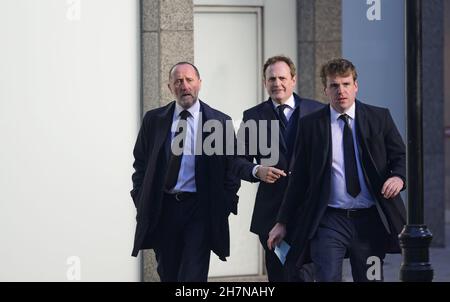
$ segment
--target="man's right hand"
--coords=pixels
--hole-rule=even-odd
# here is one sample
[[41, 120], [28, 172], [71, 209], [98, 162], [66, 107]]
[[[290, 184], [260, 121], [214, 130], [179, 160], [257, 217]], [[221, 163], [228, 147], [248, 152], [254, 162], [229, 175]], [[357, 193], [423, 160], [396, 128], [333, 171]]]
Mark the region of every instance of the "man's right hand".
[[265, 182], [268, 183], [274, 183], [282, 176], [286, 176], [286, 173], [282, 170], [272, 167], [259, 166], [256, 175], [260, 180]]
[[286, 234], [286, 228], [284, 224], [280, 223], [276, 223], [275, 225], [269, 233], [269, 236], [267, 241], [267, 245], [269, 249], [269, 250], [273, 250], [282, 241]]

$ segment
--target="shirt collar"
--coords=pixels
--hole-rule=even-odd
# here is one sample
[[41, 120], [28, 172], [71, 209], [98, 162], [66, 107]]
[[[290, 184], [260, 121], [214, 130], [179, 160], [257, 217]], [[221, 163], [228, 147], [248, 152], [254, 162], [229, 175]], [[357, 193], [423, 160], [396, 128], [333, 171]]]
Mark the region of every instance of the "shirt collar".
[[[200, 103], [198, 99], [197, 99], [191, 107], [186, 110], [190, 113], [190, 115], [193, 117], [199, 113], [200, 109]], [[174, 116], [177, 117], [178, 117], [181, 112], [185, 109], [175, 102], [175, 107]]]
[[[289, 106], [291, 110], [295, 108], [295, 102], [293, 94], [287, 99], [287, 100], [284, 104]], [[280, 104], [278, 103], [272, 100], [271, 100], [273, 105], [275, 109], [278, 109], [276, 108], [282, 104]]]
[[334, 121], [338, 120], [339, 118], [342, 114], [347, 114], [353, 121], [355, 118], [355, 103], [357, 102], [354, 102], [352, 106], [345, 112], [344, 113], [340, 113], [337, 111], [330, 105], [330, 112], [331, 120]]

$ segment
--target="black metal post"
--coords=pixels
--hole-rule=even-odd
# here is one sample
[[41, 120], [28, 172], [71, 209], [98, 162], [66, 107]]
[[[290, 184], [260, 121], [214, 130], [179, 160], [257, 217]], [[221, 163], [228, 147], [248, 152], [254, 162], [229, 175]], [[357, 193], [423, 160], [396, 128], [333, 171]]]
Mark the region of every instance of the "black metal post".
[[422, 140], [422, 54], [422, 13], [422, 0], [405, 0], [406, 14], [406, 54], [407, 76], [407, 136], [408, 142], [407, 146], [408, 156], [408, 220], [406, 225], [399, 236], [403, 257], [403, 262], [400, 269], [400, 281], [432, 281], [433, 277], [433, 270], [429, 261], [429, 248], [432, 238], [432, 234], [424, 223], [423, 163]]

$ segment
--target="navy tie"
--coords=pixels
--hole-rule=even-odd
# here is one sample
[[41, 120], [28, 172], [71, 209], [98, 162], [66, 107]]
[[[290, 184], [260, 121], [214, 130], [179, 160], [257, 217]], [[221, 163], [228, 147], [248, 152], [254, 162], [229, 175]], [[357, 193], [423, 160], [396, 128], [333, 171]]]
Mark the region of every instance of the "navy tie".
[[343, 139], [344, 153], [344, 157], [345, 175], [347, 191], [352, 197], [356, 197], [360, 193], [361, 189], [359, 181], [356, 160], [352, 131], [349, 125], [349, 117], [347, 114], [343, 114], [338, 117], [344, 121]]
[[[165, 184], [165, 189], [168, 191], [175, 187], [177, 181], [180, 168], [182, 159], [183, 153], [176, 155], [172, 152], [170, 152], [170, 158], [168, 164], [168, 170], [166, 179]], [[180, 142], [180, 148], [184, 148], [184, 141], [186, 138], [187, 129], [181, 132], [182, 129], [181, 124], [186, 122], [187, 118], [190, 114], [186, 109], [179, 113], [180, 119], [177, 126], [174, 138], [181, 134], [180, 133], [184, 135]]]
[[284, 104], [277, 106], [278, 111], [279, 119], [284, 130], [287, 128], [288, 121], [284, 113], [284, 109], [289, 107], [288, 105]]

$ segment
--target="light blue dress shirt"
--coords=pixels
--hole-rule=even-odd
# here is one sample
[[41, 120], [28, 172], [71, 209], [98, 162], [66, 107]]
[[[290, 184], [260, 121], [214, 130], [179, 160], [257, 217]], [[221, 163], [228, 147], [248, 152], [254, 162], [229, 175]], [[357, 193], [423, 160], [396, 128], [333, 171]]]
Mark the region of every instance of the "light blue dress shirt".
[[[172, 193], [179, 192], [196, 192], [195, 171], [195, 148], [197, 140], [197, 133], [199, 124], [200, 110], [200, 103], [197, 99], [195, 102], [188, 110], [190, 114], [187, 119], [187, 130], [186, 137], [183, 148], [183, 155], [176, 185], [172, 190]], [[172, 143], [175, 135], [177, 125], [180, 118], [179, 115], [184, 109], [176, 103], [173, 118], [171, 132], [171, 139]]]
[[345, 112], [349, 117], [349, 125], [352, 130], [358, 175], [361, 188], [360, 194], [354, 198], [347, 193], [345, 177], [345, 173], [343, 145], [343, 131], [345, 122], [341, 119], [338, 118], [342, 113], [337, 112], [330, 104], [331, 131], [332, 141], [332, 155], [331, 178], [331, 185], [329, 206], [336, 208], [348, 209], [363, 208], [371, 207], [374, 203], [374, 199], [367, 186], [362, 169], [359, 152], [357, 146], [358, 139], [357, 138], [355, 128], [355, 103]]

